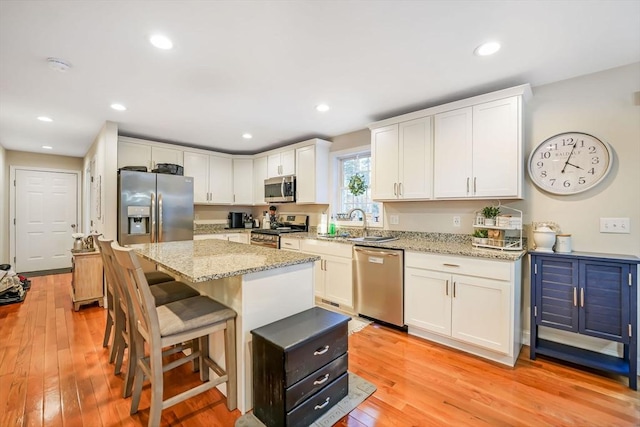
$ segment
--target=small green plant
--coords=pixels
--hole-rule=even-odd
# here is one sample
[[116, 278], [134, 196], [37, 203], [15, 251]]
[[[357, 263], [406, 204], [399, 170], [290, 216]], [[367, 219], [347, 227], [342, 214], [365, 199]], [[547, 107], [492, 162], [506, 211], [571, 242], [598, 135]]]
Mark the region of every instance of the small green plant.
[[493, 218], [497, 217], [500, 213], [500, 208], [495, 206], [487, 206], [482, 209], [482, 213], [485, 218]]
[[358, 196], [364, 194], [367, 188], [367, 186], [364, 180], [364, 175], [359, 173], [355, 173], [357, 174], [352, 175], [348, 183], [348, 187], [350, 191], [354, 196]]
[[487, 238], [488, 236], [488, 230], [484, 229], [477, 229], [473, 231], [472, 237], [481, 238]]

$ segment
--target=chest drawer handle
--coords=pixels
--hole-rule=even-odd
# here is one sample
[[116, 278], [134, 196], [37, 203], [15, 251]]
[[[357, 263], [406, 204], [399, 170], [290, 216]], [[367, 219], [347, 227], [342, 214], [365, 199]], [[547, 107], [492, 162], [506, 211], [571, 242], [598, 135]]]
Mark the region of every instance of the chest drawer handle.
[[318, 350], [314, 351], [314, 356], [321, 355], [325, 354], [328, 350], [329, 349], [329, 345], [326, 345], [322, 350]]
[[319, 380], [317, 379], [312, 383], [315, 385], [319, 385], [325, 383], [329, 378], [329, 373], [325, 374], [323, 378]]
[[327, 397], [325, 402], [324, 403], [320, 405], [316, 405], [314, 408], [314, 410], [322, 409], [327, 406], [330, 400], [330, 397]]

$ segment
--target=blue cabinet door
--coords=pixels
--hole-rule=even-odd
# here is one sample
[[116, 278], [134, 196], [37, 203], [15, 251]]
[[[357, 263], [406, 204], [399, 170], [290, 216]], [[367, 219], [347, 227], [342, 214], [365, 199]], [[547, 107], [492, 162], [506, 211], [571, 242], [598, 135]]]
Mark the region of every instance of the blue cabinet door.
[[579, 332], [584, 334], [629, 344], [629, 335], [627, 331], [630, 316], [629, 309], [630, 287], [628, 283], [628, 278], [630, 274], [630, 268], [629, 264], [584, 260], [580, 261], [580, 303]]
[[546, 326], [573, 332], [578, 332], [579, 322], [579, 308], [577, 302], [579, 264], [577, 260], [560, 259], [541, 256], [534, 256], [535, 268], [538, 273], [535, 277], [535, 302], [538, 312], [536, 323], [540, 326]]

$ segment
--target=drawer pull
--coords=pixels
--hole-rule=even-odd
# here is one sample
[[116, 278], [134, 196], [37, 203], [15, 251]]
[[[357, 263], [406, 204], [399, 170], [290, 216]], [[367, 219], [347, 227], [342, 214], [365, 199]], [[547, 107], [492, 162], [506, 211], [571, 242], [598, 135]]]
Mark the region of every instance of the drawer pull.
[[443, 266], [448, 267], [456, 267], [456, 268], [460, 267], [460, 265], [447, 263], [443, 263]]
[[329, 373], [325, 374], [323, 378], [319, 380], [317, 379], [312, 383], [315, 385], [319, 385], [325, 383], [329, 378]]
[[320, 405], [316, 405], [314, 408], [314, 410], [322, 409], [327, 406], [330, 400], [330, 397], [327, 397], [325, 402], [324, 403]]
[[329, 345], [326, 345], [322, 350], [318, 350], [314, 351], [314, 356], [321, 355], [325, 354], [329, 349]]

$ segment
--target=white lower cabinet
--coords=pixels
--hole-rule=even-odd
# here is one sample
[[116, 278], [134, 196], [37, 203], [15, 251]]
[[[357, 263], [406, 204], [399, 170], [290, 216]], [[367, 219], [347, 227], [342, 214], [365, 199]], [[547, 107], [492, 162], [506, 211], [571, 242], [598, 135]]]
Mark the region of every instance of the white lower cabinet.
[[415, 253], [407, 251], [405, 255], [405, 321], [411, 334], [435, 341], [512, 366], [517, 359], [521, 347], [520, 308], [520, 261], [487, 260], [474, 258]]
[[300, 251], [306, 253], [320, 256], [321, 260], [315, 262], [315, 293], [316, 297], [326, 303], [338, 304], [341, 309], [346, 311], [353, 312], [353, 285], [352, 272], [353, 268], [352, 261], [352, 245], [350, 244], [311, 239], [306, 239], [301, 241], [300, 246]]

